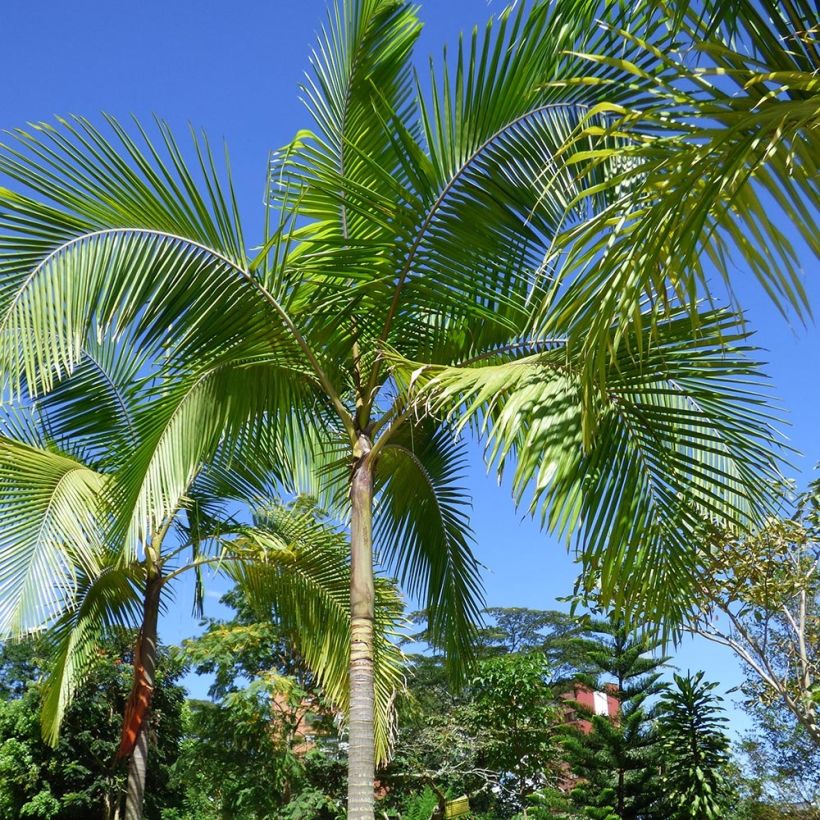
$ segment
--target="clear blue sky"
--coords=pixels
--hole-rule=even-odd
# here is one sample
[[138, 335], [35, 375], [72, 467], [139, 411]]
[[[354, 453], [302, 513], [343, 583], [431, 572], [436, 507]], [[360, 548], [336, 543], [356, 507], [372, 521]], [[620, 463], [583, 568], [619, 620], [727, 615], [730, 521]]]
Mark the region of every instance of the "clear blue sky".
[[[4, 0], [0, 20], [3, 54], [0, 93], [0, 130], [61, 114], [78, 113], [94, 119], [104, 110], [124, 119], [132, 113], [143, 119], [158, 113], [179, 133], [189, 124], [205, 129], [213, 141], [226, 139], [249, 242], [261, 234], [263, 193], [267, 153], [286, 142], [307, 121], [297, 93], [314, 35], [324, 16], [324, 0], [247, 0], [231, 3], [208, 0], [143, 0], [139, 3], [113, 3], [100, 0], [74, 0], [64, 3], [29, 0]], [[554, 608], [556, 596], [569, 594], [576, 572], [566, 552], [513, 510], [507, 492], [485, 475], [477, 452], [471, 471], [477, 551], [486, 568], [485, 577], [488, 605]], [[805, 477], [820, 457], [820, 367], [820, 335], [815, 327], [793, 328], [773, 310], [742, 271], [737, 272], [736, 287], [758, 332], [756, 342], [768, 351], [769, 371], [792, 425], [788, 433], [791, 443], [806, 455], [795, 462]], [[453, 43], [458, 32], [483, 21], [503, 4], [484, 0], [430, 0], [423, 5], [424, 31], [417, 53], [420, 62], [433, 52], [438, 57], [442, 43]], [[675, 657], [679, 667], [703, 668], [727, 688], [739, 681], [737, 665], [725, 651], [702, 642], [687, 643]], [[190, 633], [194, 624], [183, 617], [189, 611], [190, 597], [181, 589], [173, 617], [163, 619], [164, 640], [171, 643]], [[820, 311], [820, 278], [814, 261], [806, 255], [806, 278], [816, 311]], [[223, 587], [211, 586], [211, 597]]]

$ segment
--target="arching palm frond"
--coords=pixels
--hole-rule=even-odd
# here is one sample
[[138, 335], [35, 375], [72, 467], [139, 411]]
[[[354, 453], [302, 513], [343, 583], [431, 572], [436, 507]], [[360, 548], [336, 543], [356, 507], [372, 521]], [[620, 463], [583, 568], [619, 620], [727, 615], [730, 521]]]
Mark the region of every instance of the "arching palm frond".
[[[293, 508], [278, 506], [257, 515], [256, 526], [241, 529], [238, 537], [230, 543], [228, 556], [243, 560], [226, 563], [226, 570], [246, 591], [249, 598], [264, 613], [272, 612], [293, 639], [297, 649], [336, 707], [344, 714], [349, 704], [349, 664], [350, 574], [347, 535], [319, 519], [312, 508], [300, 508], [298, 504]], [[394, 699], [403, 682], [402, 655], [396, 643], [398, 625], [403, 615], [403, 605], [394, 585], [381, 578], [376, 585], [376, 636], [374, 650], [376, 753], [380, 761], [387, 761], [392, 740]]]
[[141, 594], [138, 584], [143, 579], [138, 565], [122, 566], [117, 553], [108, 553], [101, 558], [99, 569], [92, 575], [80, 573], [70, 604], [44, 635], [51, 648], [49, 673], [46, 679], [41, 710], [41, 725], [44, 741], [56, 746], [63, 717], [77, 690], [84, 682], [87, 674], [94, 662], [100, 641], [109, 630], [138, 627], [141, 614]]
[[548, 85], [557, 76], [573, 71], [561, 54], [589, 34], [595, 4], [574, 3], [571, 12], [551, 3], [505, 9], [480, 38], [475, 31], [468, 45], [460, 41], [455, 61], [432, 71], [430, 99], [419, 98], [420, 143], [414, 143], [411, 128], [391, 121], [392, 128], [402, 134], [402, 159], [406, 178], [416, 180], [418, 204], [412, 207], [406, 233], [401, 239], [394, 277], [383, 288], [381, 341], [392, 344], [425, 361], [445, 362], [531, 331], [531, 305], [540, 301], [547, 274], [542, 265], [552, 238], [567, 217], [567, 205], [580, 197], [573, 171], [554, 162], [558, 150], [585, 119], [586, 109], [577, 105], [575, 92]]
[[[820, 98], [816, 7], [801, 0], [788, 4], [759, 0], [741, 0], [735, 3], [659, 4], [644, 26], [629, 31], [610, 21], [604, 25], [624, 43], [619, 53], [584, 49], [587, 66], [575, 80], [598, 110], [609, 113], [609, 128], [579, 129], [581, 144], [570, 141], [561, 156], [583, 173], [597, 172], [602, 162], [621, 166], [606, 186], [618, 195], [591, 219], [567, 228], [555, 244], [565, 254], [562, 279], [554, 284], [548, 324], [568, 330], [574, 343], [584, 345], [588, 352], [587, 378], [600, 383], [607, 366], [601, 361], [610, 354], [603, 343], [615, 322], [626, 336], [643, 320], [668, 314], [668, 290], [695, 315], [699, 298], [715, 290], [709, 276], [716, 270], [731, 295], [737, 266], [753, 275], [780, 311], [795, 310], [800, 317], [810, 315], [802, 280], [804, 262], [783, 225], [788, 224], [814, 256], [820, 256], [817, 223]], [[647, 296], [654, 300], [654, 314], [644, 316], [637, 308]], [[618, 144], [588, 143], [618, 133]], [[641, 67], [650, 59], [652, 71]]]
[[224, 192], [208, 149], [196, 142], [206, 194], [203, 198], [166, 127], [160, 125], [165, 157], [144, 135], [144, 146], [138, 146], [115, 120], [108, 118], [112, 139], [80, 118], [56, 126], [41, 125], [36, 134], [16, 133], [20, 145], [0, 148], [0, 170], [50, 201], [52, 205], [0, 188], [0, 230], [4, 231], [0, 294], [0, 360], [10, 394], [20, 396], [24, 384], [33, 392], [52, 389], [56, 378], [78, 365], [89, 333], [128, 333], [147, 349], [174, 355], [177, 363], [208, 361], [240, 348], [247, 355], [269, 354], [300, 359], [301, 353], [279, 305], [248, 271], [231, 194]]
[[18, 636], [52, 622], [75, 593], [78, 571], [94, 574], [97, 570], [103, 544], [103, 521], [101, 499], [105, 490], [106, 478], [75, 459], [60, 453], [32, 446], [3, 437], [0, 441], [0, 513], [3, 523], [0, 539], [0, 634]]
[[757, 366], [746, 357], [750, 349], [732, 314], [713, 312], [700, 315], [700, 333], [693, 338], [687, 313], [656, 326], [656, 342], [639, 357], [622, 351], [607, 377], [607, 390], [593, 409], [599, 425], [588, 444], [584, 442], [583, 361], [559, 346], [542, 353], [467, 367], [421, 367], [395, 359], [394, 371], [416, 402], [455, 421], [458, 430], [470, 425], [485, 442], [487, 463], [513, 470], [513, 493], [518, 504], [526, 501], [553, 532], [578, 535], [580, 555], [591, 580], [597, 581], [608, 604], [637, 608], [637, 615], [655, 623], [678, 624], [688, 615], [687, 593], [697, 576], [692, 536], [706, 517], [739, 529], [749, 528], [770, 505], [771, 486], [779, 474], [774, 418], [761, 395], [761, 379]]
[[99, 337], [95, 333], [85, 341], [79, 362], [73, 372], [59, 381], [51, 391], [30, 404], [42, 437], [97, 469], [106, 472], [116, 469], [127, 452], [137, 444], [136, 411], [145, 396], [152, 374], [151, 362], [145, 349], [134, 340], [127, 337], [114, 340], [111, 336]]
[[483, 593], [478, 564], [471, 550], [472, 533], [469, 522], [471, 500], [464, 487], [466, 464], [464, 442], [458, 440], [449, 428], [428, 420], [403, 427], [379, 452], [378, 497], [375, 513], [375, 543], [388, 567], [427, 611], [431, 641], [444, 648], [455, 678], [460, 679], [473, 660], [476, 631], [483, 605]]

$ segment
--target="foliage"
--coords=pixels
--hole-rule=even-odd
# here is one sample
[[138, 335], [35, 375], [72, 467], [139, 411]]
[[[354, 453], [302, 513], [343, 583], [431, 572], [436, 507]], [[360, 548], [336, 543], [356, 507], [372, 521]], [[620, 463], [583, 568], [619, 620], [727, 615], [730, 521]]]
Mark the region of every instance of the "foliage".
[[720, 706], [721, 698], [713, 693], [718, 684], [705, 682], [703, 671], [693, 675], [674, 675], [674, 686], [663, 693], [658, 710], [658, 722], [663, 757], [662, 798], [668, 820], [713, 820], [724, 817], [727, 809], [737, 803], [737, 795], [732, 792], [727, 774], [729, 741], [724, 728], [727, 721]]
[[736, 542], [720, 531], [712, 531], [703, 548], [704, 573], [699, 596], [700, 612], [693, 625], [694, 631], [732, 650], [742, 662], [746, 678], [742, 688], [747, 709], [754, 714], [761, 711], [760, 707], [784, 708], [788, 714], [785, 724], [799, 723], [805, 736], [820, 748], [820, 595], [820, 482], [816, 481], [796, 501], [794, 514], [790, 518], [769, 520], [759, 532]]
[[498, 772], [501, 790], [500, 805], [504, 811], [521, 810], [527, 806], [528, 795], [556, 781], [559, 775], [556, 729], [563, 718], [563, 711], [549, 683], [550, 672], [545, 656], [539, 653], [511, 654], [481, 662], [476, 676], [470, 684], [471, 708], [468, 719], [474, 736], [483, 738], [479, 761], [485, 768]]
[[723, 295], [712, 280], [719, 279], [731, 296], [735, 264], [752, 273], [781, 312], [793, 307], [802, 316], [811, 314], [801, 280], [803, 258], [782, 226], [786, 221], [815, 256], [820, 252], [817, 236], [817, 168], [820, 101], [816, 76], [820, 61], [817, 43], [816, 8], [810, 0], [706, 0], [700, 3], [652, 1], [633, 5], [633, 13], [601, 20], [605, 31], [596, 48], [583, 50], [585, 65], [573, 79], [557, 81], [575, 88], [606, 125], [595, 119], [566, 142], [564, 160], [583, 174], [598, 169], [602, 162], [621, 166], [605, 183], [616, 194], [605, 210], [566, 230], [555, 246], [568, 254], [567, 269], [587, 271], [566, 292], [555, 316], [571, 316], [575, 326], [569, 337], [589, 353], [589, 375], [600, 383], [606, 377], [601, 361], [612, 354], [599, 343], [614, 321], [640, 326], [651, 319], [637, 311], [648, 300], [655, 321], [681, 302], [694, 311], [703, 294]]
[[298, 654], [268, 610], [266, 618], [260, 618], [258, 601], [250, 601], [247, 591], [237, 588], [222, 600], [237, 611], [232, 621], [209, 621], [203, 635], [185, 642], [181, 652], [197, 673], [214, 676], [209, 693], [215, 702], [191, 702], [183, 750], [174, 772], [176, 781], [186, 786], [186, 808], [179, 817], [223, 817], [227, 811], [236, 818], [334, 818], [339, 815], [344, 784], [344, 760], [336, 750], [337, 739], [333, 707], [325, 698], [316, 677]]
[[430, 789], [436, 797], [437, 811], [443, 811], [445, 801], [466, 794], [473, 810], [487, 817], [512, 817], [527, 806], [529, 794], [558, 780], [560, 750], [555, 738], [558, 726], [563, 720], [563, 711], [553, 689], [553, 662], [566, 671], [579, 658], [576, 645], [567, 638], [578, 627], [575, 621], [564, 613], [516, 608], [487, 610], [493, 621], [482, 631], [477, 672], [462, 691], [453, 691], [440, 656], [412, 655], [407, 694], [399, 703], [399, 727], [394, 760], [379, 776], [388, 791], [380, 805], [398, 811]]
[[[94, 817], [109, 820], [119, 811], [125, 788], [125, 772], [122, 765], [115, 766], [114, 756], [118, 746], [123, 707], [131, 686], [130, 655], [133, 637], [129, 635], [104, 643], [97, 651], [86, 683], [66, 713], [63, 733], [55, 749], [41, 739], [39, 717], [43, 692], [42, 677], [47, 670], [48, 646], [42, 639], [31, 638], [18, 643], [5, 643], [0, 650], [0, 688], [5, 694], [0, 706], [0, 817], [10, 820], [28, 817], [73, 820]], [[156, 685], [150, 736], [152, 765], [149, 771], [145, 815], [158, 820], [163, 809], [182, 804], [183, 791], [173, 782], [171, 772], [178, 755], [182, 734], [183, 691], [176, 683], [181, 673], [180, 666], [162, 651]]]
[[[292, 492], [299, 477], [310, 476], [321, 499], [336, 501], [341, 521], [351, 520], [357, 567], [367, 562], [353, 602], [362, 631], [372, 620], [371, 511], [379, 558], [427, 608], [433, 642], [447, 651], [455, 679], [470, 671], [482, 591], [469, 526], [463, 434], [484, 444], [487, 467], [511, 472], [515, 501], [568, 540], [576, 534], [589, 589], [634, 618], [676, 626], [688, 612], [694, 582], [693, 528], [706, 515], [734, 530], [749, 528], [767, 508], [779, 461], [770, 413], [760, 400], [761, 378], [739, 316], [695, 304], [697, 287], [643, 287], [668, 260], [600, 282], [601, 265], [580, 271], [550, 264], [553, 239], [564, 230], [619, 204], [606, 182], [620, 177], [618, 162], [597, 163], [582, 174], [555, 160], [582, 123], [604, 128], [602, 117], [578, 103], [579, 51], [614, 39], [594, 25], [601, 4], [589, 1], [513, 3], [431, 69], [430, 82], [416, 82], [410, 61], [421, 26], [417, 8], [404, 0], [336, 0], [319, 37], [303, 92], [311, 122], [276, 154], [269, 170], [269, 211], [259, 249], [249, 254], [230, 178], [201, 137], [185, 151], [161, 121], [152, 136], [139, 123], [130, 131], [109, 116], [101, 128], [78, 116], [14, 131], [0, 151], [0, 171], [12, 187], [0, 187], [0, 370], [5, 398], [18, 402], [48, 394], [85, 359], [89, 339], [119, 340], [156, 364], [149, 381], [150, 409], [134, 421], [136, 451], [112, 466], [106, 477], [105, 541], [128, 567], [135, 556], [151, 556], [155, 540], [191, 496], [191, 480], [207, 466], [244, 464]], [[64, 595], [73, 602], [73, 554], [93, 565], [76, 515], [103, 480], [53, 452], [39, 507], [3, 545], [0, 588], [25, 592], [17, 611], [51, 614]], [[369, 639], [364, 639], [358, 702], [362, 704], [350, 781], [370, 814], [372, 726]], [[339, 642], [331, 654], [321, 633], [307, 632], [345, 704]], [[102, 404], [77, 402], [98, 441], [104, 432]], [[32, 454], [15, 447], [7, 471], [34, 474]], [[20, 500], [10, 491], [0, 498], [6, 514]], [[57, 533], [71, 533], [69, 553]]]
[[571, 724], [564, 728], [565, 759], [577, 781], [570, 793], [566, 808], [591, 818], [614, 816], [623, 820], [640, 818], [656, 809], [661, 793], [660, 771], [662, 750], [655, 720], [656, 710], [650, 699], [664, 691], [666, 685], [660, 682], [662, 668], [668, 659], [658, 654], [660, 642], [634, 635], [617, 619], [591, 620], [580, 640], [595, 673], [578, 675], [578, 682], [593, 690], [605, 691], [608, 684], [619, 703], [619, 714], [616, 720], [595, 714], [581, 704], [573, 703], [577, 716], [590, 722], [591, 729], [587, 734], [582, 727]]
[[[646, 611], [676, 615], [674, 592], [685, 593], [691, 517], [702, 506], [732, 526], [754, 522], [775, 469], [769, 420], [757, 401], [758, 368], [747, 359], [744, 333], [731, 316], [706, 311], [694, 337], [688, 317], [653, 323], [653, 356], [639, 334], [627, 346], [616, 344], [621, 330], [597, 338], [601, 351], [617, 350], [617, 361], [605, 369], [611, 391], [592, 395], [584, 383], [590, 357], [565, 340], [584, 301], [567, 297], [557, 314], [545, 289], [544, 256], [565, 218], [567, 203], [583, 194], [571, 169], [554, 168], [556, 151], [589, 113], [576, 104], [579, 94], [557, 82], [577, 75], [581, 60], [568, 54], [595, 37], [596, 4], [517, 3], [458, 49], [458, 59], [435, 66], [426, 98], [413, 82], [410, 59], [420, 25], [415, 8], [396, 0], [352, 0], [338, 3], [314, 55], [304, 94], [313, 123], [278, 153], [270, 171], [270, 212], [260, 254], [248, 255], [230, 181], [201, 138], [186, 153], [162, 122], [154, 139], [140, 126], [138, 139], [113, 118], [102, 129], [79, 117], [14, 132], [0, 157], [0, 170], [16, 189], [0, 188], [3, 339], [0, 363], [11, 398], [51, 391], [60, 374], [77, 369], [89, 336], [125, 338], [160, 355], [151, 414], [138, 421], [139, 455], [117, 470], [116, 531], [129, 555], [180, 506], [191, 475], [218, 456], [269, 465], [284, 484], [324, 464], [322, 490], [340, 499], [363, 435], [376, 468], [378, 541], [388, 564], [428, 608], [434, 633], [454, 657], [468, 660], [481, 593], [465, 515], [469, 501], [462, 482], [463, 448], [453, 429], [469, 430], [487, 444], [487, 462], [514, 470], [517, 502], [534, 491], [533, 510], [559, 533], [583, 532], [585, 567], [603, 572], [605, 596], [621, 605], [627, 591], [615, 589], [616, 568], [627, 567], [633, 600], [652, 581]], [[599, 186], [612, 169], [600, 168], [584, 183], [596, 211], [608, 201]], [[552, 167], [549, 190], [532, 178]]]

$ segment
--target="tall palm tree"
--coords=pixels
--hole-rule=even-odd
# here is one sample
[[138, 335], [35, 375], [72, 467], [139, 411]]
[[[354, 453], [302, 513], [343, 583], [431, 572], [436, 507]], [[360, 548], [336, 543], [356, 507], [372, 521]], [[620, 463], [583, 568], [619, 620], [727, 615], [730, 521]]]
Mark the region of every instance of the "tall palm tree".
[[811, 313], [802, 279], [806, 260], [793, 243], [787, 225], [815, 258], [820, 257], [818, 234], [818, 158], [820, 154], [820, 35], [816, 3], [806, 0], [707, 0], [701, 3], [646, 0], [627, 19], [611, 16], [600, 21], [601, 39], [580, 54], [585, 63], [576, 76], [558, 81], [579, 93], [607, 123], [602, 129], [600, 119], [579, 127], [562, 149], [561, 156], [583, 174], [599, 175], [601, 163], [621, 166], [607, 181], [614, 195], [602, 211], [569, 227], [556, 238], [554, 252], [565, 253], [565, 270], [586, 269], [594, 258], [594, 275], [581, 277], [553, 309], [553, 318], [560, 327], [573, 320], [572, 339], [588, 347], [590, 371], [598, 367], [596, 354], [606, 355], [600, 343], [615, 318], [625, 334], [640, 321], [636, 306], [648, 297], [653, 300], [655, 316], [663, 315], [669, 304], [664, 297], [670, 290], [691, 308], [720, 281], [731, 296], [738, 269], [751, 273], [782, 314], [792, 310], [803, 319]]
[[[300, 452], [350, 518], [349, 818], [373, 817], [373, 550], [429, 612], [432, 637], [447, 651], [455, 674], [468, 663], [480, 601], [478, 570], [471, 548], [464, 461], [467, 434], [484, 443], [488, 466], [512, 471], [513, 496], [558, 533], [578, 535], [581, 555], [604, 600], [648, 618], [683, 617], [696, 575], [690, 533], [707, 516], [740, 528], [756, 518], [775, 470], [771, 426], [736, 318], [717, 310], [704, 311], [695, 330], [687, 312], [669, 314], [616, 347], [617, 323], [601, 343], [615, 354], [604, 361], [607, 390], [587, 390], [586, 354], [552, 319], [551, 300], [562, 269], [543, 264], [554, 234], [585, 211], [566, 207], [582, 194], [576, 177], [553, 156], [589, 113], [574, 103], [576, 93], [552, 82], [577, 71], [581, 60], [561, 54], [588, 39], [597, 3], [534, 3], [504, 11], [430, 74], [429, 92], [413, 77], [410, 55], [421, 25], [415, 8], [400, 0], [341, 0], [330, 10], [303, 92], [314, 124], [276, 154], [269, 170], [269, 218], [259, 251], [248, 255], [230, 183], [203, 141], [194, 139], [195, 175], [166, 125], [156, 145], [140, 127], [139, 141], [111, 117], [107, 134], [80, 118], [20, 131], [0, 155], [0, 171], [14, 180], [15, 190], [0, 190], [0, 365], [9, 393], [48, 393], [60, 373], [75, 369], [90, 328], [161, 346], [168, 378], [144, 426], [138, 453], [121, 471], [113, 530], [129, 557], [178, 506], [191, 476], [222, 449], [281, 467], [288, 453]], [[599, 190], [613, 169], [603, 166], [583, 184]], [[585, 207], [605, 208], [606, 194], [586, 199]]]
[[[270, 502], [264, 465], [255, 465], [256, 476], [244, 465], [227, 470], [223, 452], [193, 476], [179, 506], [142, 546], [142, 559], [123, 560], [121, 541], [108, 539], [106, 523], [116, 499], [120, 469], [138, 455], [144, 420], [153, 414], [153, 398], [165, 388], [159, 371], [149, 366], [144, 346], [91, 338], [85, 345], [79, 366], [42, 400], [5, 411], [0, 439], [0, 593], [0, 634], [13, 637], [44, 629], [54, 653], [42, 708], [43, 736], [50, 743], [57, 743], [63, 714], [84, 678], [107, 629], [137, 627], [132, 691], [125, 709], [118, 759], [128, 758], [125, 817], [141, 818], [147, 771], [149, 728], [158, 639], [158, 618], [173, 582], [185, 572], [196, 572], [195, 611], [202, 613], [202, 569], [209, 564], [244, 587], [250, 601], [275, 609], [282, 627], [326, 691], [330, 701], [343, 711], [347, 705], [349, 573], [345, 535], [317, 517], [316, 509], [302, 500], [292, 507]], [[390, 713], [401, 673], [400, 654], [392, 638], [403, 606], [392, 585], [379, 578], [376, 597], [377, 757], [386, 758], [391, 734]], [[239, 505], [265, 507], [248, 523], [243, 523]]]

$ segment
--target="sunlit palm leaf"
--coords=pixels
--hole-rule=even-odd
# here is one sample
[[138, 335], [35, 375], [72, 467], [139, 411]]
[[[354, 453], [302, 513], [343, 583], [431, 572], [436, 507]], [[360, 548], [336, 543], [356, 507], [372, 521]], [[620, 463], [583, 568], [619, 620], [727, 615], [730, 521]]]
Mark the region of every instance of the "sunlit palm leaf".
[[[565, 230], [556, 243], [566, 253], [564, 271], [549, 302], [549, 326], [567, 329], [575, 345], [584, 344], [588, 352], [587, 378], [601, 383], [607, 367], [603, 360], [612, 353], [603, 342], [616, 321], [624, 334], [641, 331], [638, 307], [647, 296], [654, 300], [656, 317], [669, 309], [664, 295], [670, 290], [694, 312], [703, 293], [715, 292], [710, 273], [717, 271], [730, 295], [737, 265], [751, 273], [780, 310], [810, 314], [802, 281], [804, 264], [783, 225], [788, 223], [815, 256], [820, 256], [817, 223], [820, 94], [816, 15], [813, 4], [742, 0], [735, 3], [673, 4], [674, 21], [665, 5], [645, 27], [627, 32], [611, 23], [606, 27], [624, 43], [619, 53], [586, 50], [587, 68], [574, 80], [610, 119], [608, 128], [578, 129], [584, 144], [571, 144], [562, 156], [584, 173], [598, 170], [601, 163], [621, 162], [621, 173], [613, 176], [606, 187], [621, 190], [616, 199], [594, 218]], [[589, 146], [588, 140], [619, 134], [621, 144]], [[652, 72], [640, 67], [652, 60]]]
[[51, 666], [46, 680], [41, 712], [41, 723], [44, 740], [53, 745], [57, 744], [62, 719], [78, 688], [82, 686], [99, 650], [99, 643], [109, 629], [138, 626], [141, 610], [141, 596], [137, 583], [140, 577], [138, 567], [124, 568], [118, 565], [118, 555], [109, 553], [101, 561], [100, 571], [90, 576], [81, 573], [70, 605], [46, 633], [46, 639], [51, 646]]
[[466, 462], [464, 446], [449, 429], [430, 420], [406, 426], [379, 453], [378, 489], [381, 495], [375, 511], [376, 544], [388, 566], [427, 611], [432, 642], [444, 648], [457, 678], [470, 666], [483, 597], [478, 564], [471, 550], [472, 533], [469, 522], [471, 499], [464, 489]]
[[[292, 637], [298, 650], [325, 690], [332, 703], [344, 714], [349, 702], [349, 672], [350, 570], [346, 535], [318, 519], [313, 509], [297, 508], [276, 507], [258, 515], [256, 526], [242, 530], [238, 539], [231, 542], [230, 555], [252, 560], [226, 565], [228, 572], [246, 589], [250, 599], [265, 612], [273, 612]], [[402, 685], [402, 655], [393, 639], [404, 608], [393, 585], [381, 579], [376, 585], [376, 640], [374, 650], [376, 752], [380, 761], [388, 760], [392, 740], [393, 704], [397, 691]]]
[[6, 438], [0, 438], [0, 513], [3, 523], [0, 539], [0, 635], [19, 635], [48, 623], [61, 612], [74, 593], [78, 568], [92, 573], [96, 569], [102, 544], [101, 498], [106, 478], [78, 461], [63, 454], [29, 446]]
[[554, 532], [579, 536], [579, 550], [590, 578], [599, 581], [606, 602], [638, 609], [638, 616], [675, 625], [687, 614], [687, 591], [696, 578], [692, 536], [706, 516], [735, 528], [748, 528], [766, 508], [779, 466], [773, 450], [778, 444], [756, 365], [745, 357], [749, 349], [732, 316], [714, 311], [700, 315], [700, 333], [693, 337], [688, 315], [679, 316], [646, 331], [645, 352], [639, 357], [622, 350], [607, 377], [607, 394], [597, 394], [593, 412], [600, 423], [589, 443], [584, 442], [583, 359], [560, 345], [542, 353], [466, 367], [419, 367], [396, 360], [394, 370], [418, 405], [451, 418], [459, 430], [471, 425], [486, 442], [487, 463], [512, 470], [515, 501], [528, 504]]

